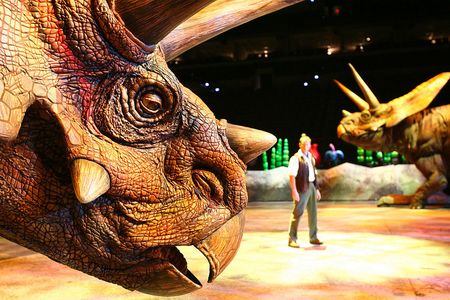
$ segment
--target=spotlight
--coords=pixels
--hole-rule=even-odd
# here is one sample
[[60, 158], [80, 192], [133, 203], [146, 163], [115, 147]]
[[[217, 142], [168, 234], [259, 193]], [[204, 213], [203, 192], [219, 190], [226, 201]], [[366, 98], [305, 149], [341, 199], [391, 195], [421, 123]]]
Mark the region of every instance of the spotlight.
[[315, 80], [319, 79], [319, 75], [315, 74], [317, 75], [314, 75], [314, 79], [317, 79]]
[[213, 90], [216, 92], [220, 92], [220, 88], [217, 87]]

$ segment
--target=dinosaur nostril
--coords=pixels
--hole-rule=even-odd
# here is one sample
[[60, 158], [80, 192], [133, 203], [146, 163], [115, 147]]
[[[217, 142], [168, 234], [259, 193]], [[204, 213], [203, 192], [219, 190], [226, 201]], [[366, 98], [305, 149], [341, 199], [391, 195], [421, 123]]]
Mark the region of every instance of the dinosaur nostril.
[[273, 135], [267, 132], [247, 127], [227, 123], [226, 133], [230, 147], [234, 150], [242, 161], [246, 164], [251, 161], [257, 157], [263, 152], [270, 148], [277, 142], [277, 138]]
[[192, 177], [194, 184], [194, 192], [199, 196], [208, 199], [210, 199], [217, 204], [222, 204], [224, 197], [224, 190], [222, 185], [220, 181], [215, 174], [209, 171], [202, 169], [194, 169], [192, 173]]

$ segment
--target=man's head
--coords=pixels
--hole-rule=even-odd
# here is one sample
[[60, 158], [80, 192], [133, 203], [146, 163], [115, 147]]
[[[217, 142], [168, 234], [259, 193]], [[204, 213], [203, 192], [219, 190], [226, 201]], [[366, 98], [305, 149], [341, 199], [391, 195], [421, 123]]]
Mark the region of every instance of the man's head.
[[299, 140], [299, 147], [302, 151], [304, 153], [309, 152], [309, 151], [311, 147], [311, 138], [304, 133], [303, 132]]

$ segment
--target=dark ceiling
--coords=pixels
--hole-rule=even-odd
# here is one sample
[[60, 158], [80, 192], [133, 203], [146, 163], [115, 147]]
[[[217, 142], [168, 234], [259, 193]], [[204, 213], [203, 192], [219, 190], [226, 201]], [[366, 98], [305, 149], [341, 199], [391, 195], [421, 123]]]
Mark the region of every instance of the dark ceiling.
[[[183, 84], [198, 94], [211, 108], [218, 118], [225, 118], [230, 122], [262, 129], [271, 132], [280, 138], [289, 138], [291, 151], [295, 151], [299, 135], [306, 131], [319, 145], [319, 149], [324, 153], [329, 142], [333, 142], [350, 153], [355, 149], [337, 140], [335, 130], [341, 116], [341, 109], [357, 110], [340, 92], [333, 83], [333, 79], [337, 79], [359, 94], [347, 64], [352, 63], [357, 69], [378, 97], [386, 102], [408, 92], [422, 82], [441, 72], [450, 71], [450, 1], [382, 0], [316, 0], [302, 2], [229, 31], [189, 51], [170, 63], [172, 69], [178, 76]], [[434, 102], [433, 106], [450, 103], [450, 87], [445, 87]]]

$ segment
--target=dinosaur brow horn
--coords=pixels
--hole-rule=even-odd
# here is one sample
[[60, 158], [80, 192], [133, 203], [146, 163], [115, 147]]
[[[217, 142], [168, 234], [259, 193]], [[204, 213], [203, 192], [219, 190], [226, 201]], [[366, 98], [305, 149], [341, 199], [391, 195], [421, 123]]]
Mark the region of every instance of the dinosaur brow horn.
[[182, 23], [166, 36], [160, 43], [165, 55], [166, 61], [169, 61], [195, 46], [228, 30], [262, 16], [291, 5], [304, 1], [305, 0], [218, 0], [210, 4]]
[[147, 45], [155, 45], [177, 26], [185, 20], [215, 0], [114, 0], [114, 8], [117, 13], [125, 24], [128, 30], [134, 34], [139, 39]]
[[370, 108], [375, 108], [379, 106], [380, 104], [378, 100], [374, 94], [363, 80], [354, 67], [350, 64], [349, 65], [356, 81], [357, 81], [358, 85], [363, 93], [370, 106]]
[[343, 92], [354, 102], [361, 111], [363, 111], [367, 109], [369, 109], [369, 104], [361, 98], [346, 87], [338, 81], [336, 80], [334, 80], [334, 81]]

